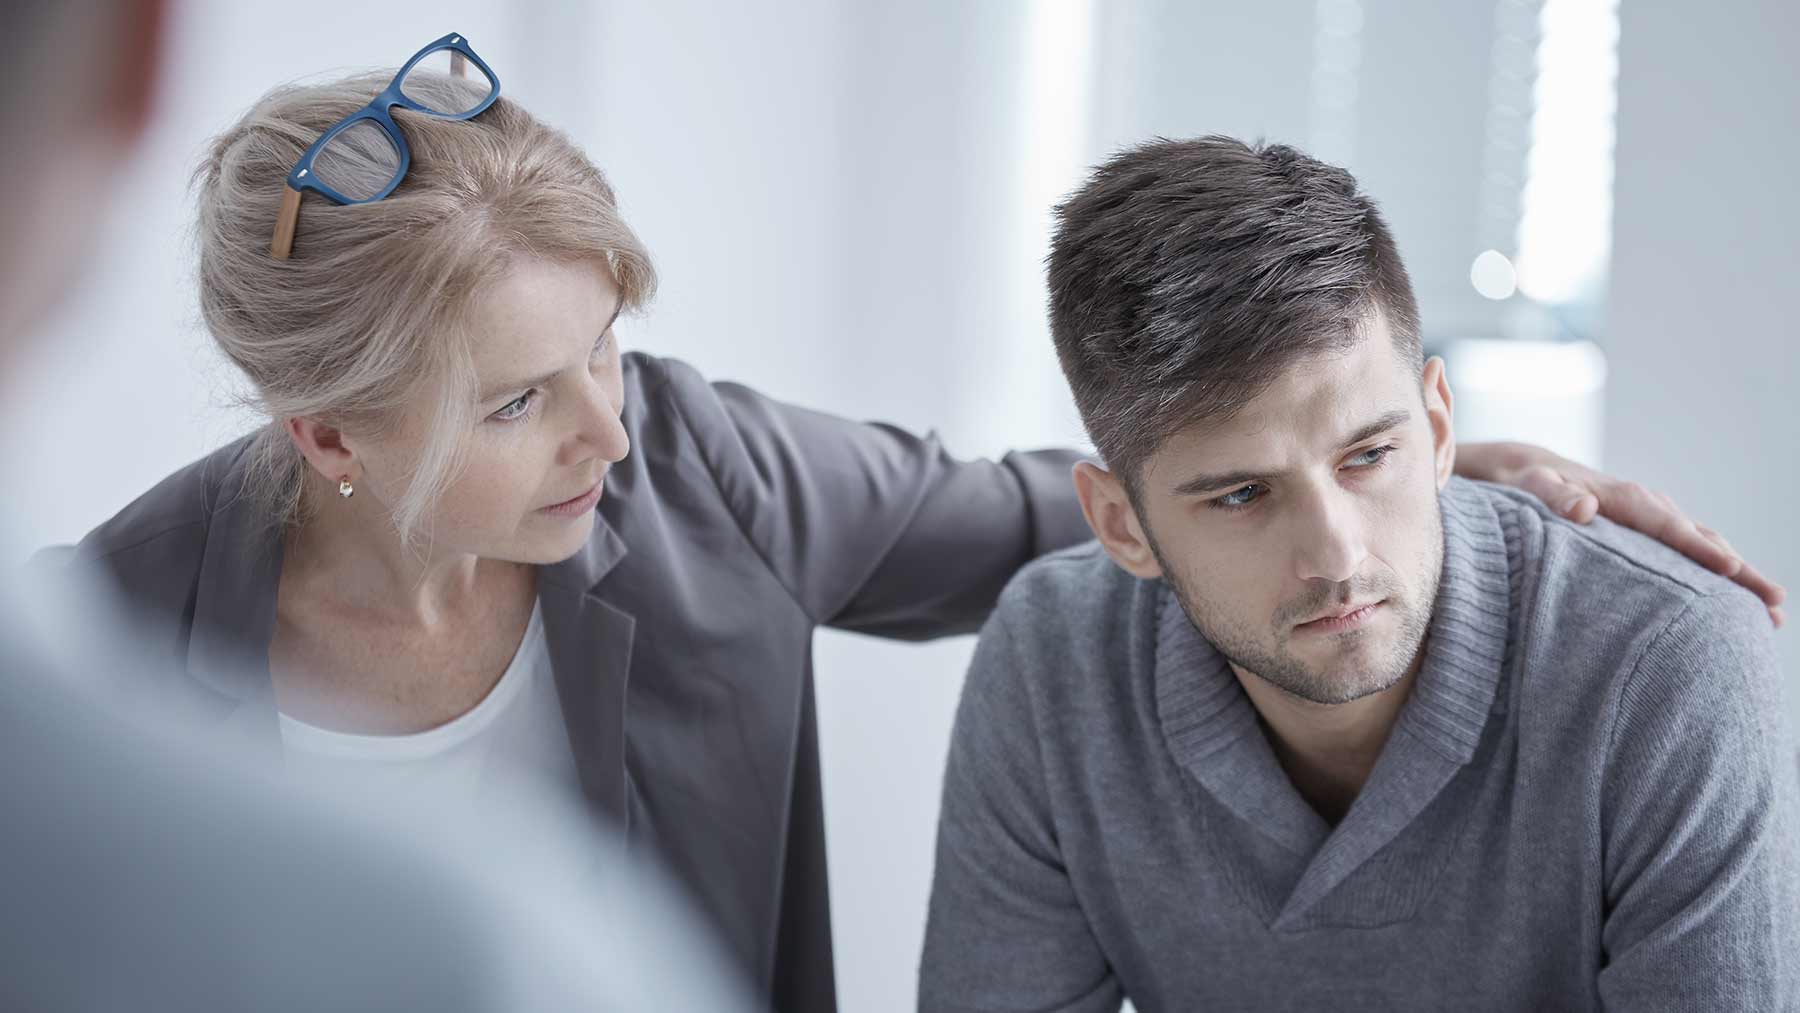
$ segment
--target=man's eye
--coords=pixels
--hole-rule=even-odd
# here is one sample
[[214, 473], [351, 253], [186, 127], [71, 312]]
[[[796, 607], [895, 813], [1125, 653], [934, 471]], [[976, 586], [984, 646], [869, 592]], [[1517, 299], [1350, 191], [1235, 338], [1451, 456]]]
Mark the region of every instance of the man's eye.
[[1354, 467], [1368, 467], [1378, 465], [1384, 462], [1386, 458], [1395, 448], [1392, 444], [1371, 449], [1351, 459], [1348, 465]]
[[523, 394], [494, 413], [492, 417], [505, 421], [513, 421], [525, 416], [535, 400], [538, 391], [531, 390]]
[[1262, 486], [1255, 484], [1250, 484], [1245, 486], [1210, 501], [1212, 506], [1219, 509], [1237, 509], [1246, 506], [1260, 496], [1262, 492]]

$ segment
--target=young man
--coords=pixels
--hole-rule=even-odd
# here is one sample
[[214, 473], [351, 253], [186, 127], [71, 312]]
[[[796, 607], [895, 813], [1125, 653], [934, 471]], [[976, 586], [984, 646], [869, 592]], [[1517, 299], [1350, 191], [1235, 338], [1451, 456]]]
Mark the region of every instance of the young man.
[[1453, 477], [1452, 397], [1441, 360], [1423, 361], [1415, 298], [1386, 224], [1349, 174], [1292, 150], [1213, 138], [1148, 144], [1112, 159], [1062, 209], [1050, 265], [1052, 328], [1064, 370], [1106, 467], [1079, 465], [1076, 479], [1097, 544], [1058, 553], [1017, 577], [985, 630], [964, 691], [948, 771], [921, 985], [923, 1008], [1069, 1010], [1241, 1008], [1584, 1008], [1789, 1009], [1800, 997], [1800, 856], [1793, 744], [1782, 722], [1769, 616], [1753, 596], [1649, 539], [1610, 524], [1572, 525], [1527, 496]]

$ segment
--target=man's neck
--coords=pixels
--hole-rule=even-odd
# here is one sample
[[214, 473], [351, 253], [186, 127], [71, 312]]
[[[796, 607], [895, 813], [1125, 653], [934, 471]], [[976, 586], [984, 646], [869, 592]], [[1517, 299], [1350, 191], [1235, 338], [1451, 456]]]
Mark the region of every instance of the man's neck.
[[1423, 650], [1395, 686], [1344, 704], [1321, 704], [1295, 696], [1233, 663], [1231, 667], [1259, 715], [1275, 755], [1297, 790], [1330, 825], [1342, 819], [1367, 781], [1417, 677], [1423, 655]]

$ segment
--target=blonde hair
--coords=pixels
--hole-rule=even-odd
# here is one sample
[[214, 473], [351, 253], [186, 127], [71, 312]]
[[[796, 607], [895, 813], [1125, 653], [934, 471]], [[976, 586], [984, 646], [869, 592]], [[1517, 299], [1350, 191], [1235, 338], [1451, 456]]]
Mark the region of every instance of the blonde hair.
[[521, 256], [565, 262], [593, 261], [609, 267], [627, 309], [640, 309], [652, 296], [656, 279], [647, 252], [620, 214], [606, 178], [567, 137], [503, 97], [471, 121], [451, 121], [398, 108], [391, 111], [411, 150], [410, 168], [396, 191], [378, 202], [340, 206], [309, 192], [305, 194], [291, 259], [271, 257], [269, 246], [288, 172], [306, 148], [327, 129], [368, 102], [392, 78], [389, 72], [274, 89], [213, 143], [197, 172], [200, 303], [204, 322], [224, 354], [248, 377], [255, 392], [250, 403], [270, 420], [252, 443], [252, 489], [278, 524], [300, 522], [307, 465], [282, 428], [282, 419], [308, 416], [356, 434], [390, 431], [408, 400], [441, 378], [445, 393], [436, 406], [427, 442], [393, 510], [395, 529], [408, 541], [456, 473], [477, 398], [464, 322], [471, 304]]

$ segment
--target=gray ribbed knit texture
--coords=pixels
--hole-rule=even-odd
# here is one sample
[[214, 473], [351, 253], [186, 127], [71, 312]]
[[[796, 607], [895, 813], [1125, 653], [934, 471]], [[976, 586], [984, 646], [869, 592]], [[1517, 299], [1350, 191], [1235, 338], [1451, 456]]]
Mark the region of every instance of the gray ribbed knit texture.
[[1569, 525], [1524, 495], [1454, 479], [1443, 495], [1445, 567], [1419, 679], [1364, 790], [1342, 823], [1329, 827], [1289, 784], [1227, 664], [1193, 628], [1163, 583], [1133, 580], [1090, 544], [1040, 561], [1015, 579], [983, 635], [964, 691], [948, 770], [920, 992], [922, 1008], [953, 1010], [1114, 1010], [1128, 994], [1140, 1011], [1207, 1009], [1800, 1009], [1800, 797], [1766, 614], [1754, 598], [1654, 542], [1608, 524]]

